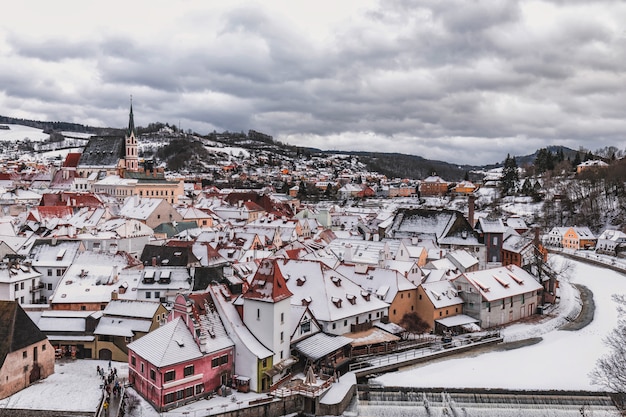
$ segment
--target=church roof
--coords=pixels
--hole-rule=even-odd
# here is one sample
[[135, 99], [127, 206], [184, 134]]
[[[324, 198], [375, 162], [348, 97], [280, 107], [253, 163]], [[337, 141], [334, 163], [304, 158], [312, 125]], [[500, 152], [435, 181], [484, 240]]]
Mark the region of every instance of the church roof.
[[117, 166], [119, 160], [125, 158], [125, 141], [124, 137], [116, 136], [99, 136], [91, 138], [82, 153], [78, 167], [101, 166], [108, 166], [113, 167]]
[[127, 136], [131, 137], [131, 134], [135, 136], [137, 135], [134, 123], [134, 118], [132, 106], [132, 100], [130, 105], [129, 120], [129, 126], [127, 132]]

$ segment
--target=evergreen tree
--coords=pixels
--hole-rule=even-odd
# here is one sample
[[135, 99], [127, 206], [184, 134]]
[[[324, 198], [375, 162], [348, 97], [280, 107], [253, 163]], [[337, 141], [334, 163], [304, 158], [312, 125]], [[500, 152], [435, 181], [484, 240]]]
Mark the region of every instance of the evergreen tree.
[[577, 152], [574, 159], [573, 163], [573, 167], [576, 168], [582, 161], [581, 162], [581, 157], [579, 152]]
[[502, 196], [513, 195], [516, 191], [517, 183], [519, 179], [518, 168], [515, 158], [508, 154], [504, 162], [504, 165], [502, 173], [501, 184], [500, 184]]

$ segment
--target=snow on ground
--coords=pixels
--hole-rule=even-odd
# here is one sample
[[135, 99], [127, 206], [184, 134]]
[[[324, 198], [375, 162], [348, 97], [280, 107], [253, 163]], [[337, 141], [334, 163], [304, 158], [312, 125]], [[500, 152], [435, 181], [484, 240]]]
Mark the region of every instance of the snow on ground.
[[[591, 384], [589, 374], [595, 366], [597, 359], [609, 351], [602, 339], [617, 325], [617, 305], [612, 299], [612, 294], [626, 294], [626, 276], [614, 271], [575, 261], [569, 261], [576, 267], [571, 273], [571, 284], [581, 284], [592, 290], [596, 308], [593, 321], [587, 326], [577, 331], [558, 330], [559, 323], [563, 323], [563, 315], [577, 308], [576, 292], [566, 281], [561, 284], [561, 304], [555, 312], [559, 316], [537, 325], [523, 324], [514, 325], [502, 330], [506, 341], [517, 340], [539, 336], [543, 339], [537, 344], [507, 351], [493, 351], [481, 354], [471, 355], [413, 366], [377, 377], [374, 382], [389, 386], [460, 388], [500, 388], [518, 390], [530, 389], [603, 391], [603, 387]], [[557, 256], [557, 260], [563, 261], [563, 257]]]
[[249, 150], [244, 148], [238, 147], [232, 147], [228, 146], [220, 147], [213, 147], [204, 145], [206, 149], [212, 152], [219, 153], [224, 153], [236, 157], [240, 156], [244, 158], [249, 158], [250, 154]]
[[49, 139], [49, 134], [43, 133], [42, 129], [39, 129], [21, 125], [11, 124], [1, 124], [4, 126], [9, 126], [9, 130], [0, 129], [0, 141], [8, 141], [13, 142], [28, 139], [31, 141], [41, 141]]
[[[0, 401], [0, 408], [10, 408], [36, 410], [56, 410], [72, 412], [85, 412], [92, 413], [98, 409], [102, 397], [101, 378], [97, 374], [97, 366], [108, 368], [108, 361], [100, 360], [64, 360], [55, 362], [55, 373], [15, 394]], [[118, 369], [118, 377], [127, 379], [129, 366], [125, 363], [113, 362], [112, 366]]]

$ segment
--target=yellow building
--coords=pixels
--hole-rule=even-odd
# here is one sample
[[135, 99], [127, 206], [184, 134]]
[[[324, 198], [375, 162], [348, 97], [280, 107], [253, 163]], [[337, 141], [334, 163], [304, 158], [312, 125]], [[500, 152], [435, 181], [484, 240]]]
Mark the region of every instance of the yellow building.
[[428, 282], [421, 284], [418, 288], [417, 313], [430, 327], [431, 329], [435, 329], [435, 321], [444, 318], [464, 313], [463, 312], [463, 300], [454, 289], [451, 283], [445, 279], [440, 281]]

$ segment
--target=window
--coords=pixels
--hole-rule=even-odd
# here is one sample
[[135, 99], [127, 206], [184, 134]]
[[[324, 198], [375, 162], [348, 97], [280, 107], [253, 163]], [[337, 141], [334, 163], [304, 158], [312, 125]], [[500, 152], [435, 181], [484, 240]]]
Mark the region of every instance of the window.
[[442, 317], [442, 311], [439, 311], [439, 317]]
[[284, 332], [280, 332], [280, 341], [281, 343], [284, 342]]
[[418, 299], [421, 300], [422, 300], [422, 294], [419, 294], [419, 295]]
[[173, 370], [165, 372], [164, 377], [164, 382], [167, 382], [175, 380], [175, 370]]
[[263, 359], [262, 363], [262, 367], [265, 368], [267, 367], [267, 359]]
[[20, 289], [23, 290], [24, 288], [24, 282], [21, 282], [20, 285]]
[[63, 270], [61, 269], [57, 269], [56, 271], [56, 275], [58, 276], [62, 276], [63, 272]]
[[140, 370], [141, 374], [144, 374], [144, 364], [142, 361], [140, 364]]
[[184, 390], [178, 390], [180, 391], [176, 391], [176, 400], [182, 400], [184, 397]]
[[154, 369], [150, 369], [149, 372], [149, 376], [151, 380], [155, 381], [156, 379], [156, 373]]
[[303, 334], [309, 332], [311, 328], [311, 325], [309, 320], [305, 321], [306, 322], [301, 323], [301, 334]]
[[191, 365], [184, 368], [184, 377], [186, 377], [194, 374], [194, 365]]
[[52, 291], [53, 288], [52, 283], [48, 283], [47, 286], [47, 290]]
[[348, 321], [346, 320], [344, 320], [344, 327], [348, 325]]
[[175, 401], [175, 397], [174, 393], [169, 393], [164, 396], [164, 403], [170, 403]]
[[14, 286], [14, 290], [15, 292], [19, 291], [19, 285], [16, 283]]
[[194, 387], [189, 387], [185, 389], [185, 396], [186, 398], [191, 397], [194, 395]]
[[136, 365], [136, 358], [135, 356], [131, 356], [131, 365], [134, 366]]
[[46, 350], [46, 346], [44, 343], [42, 346], [42, 351], [45, 351]]
[[487, 302], [487, 311], [490, 312], [491, 312], [491, 306], [490, 302]]
[[160, 291], [155, 291], [154, 296], [155, 299], [160, 298]]
[[260, 320], [260, 309], [257, 309], [257, 320]]
[[280, 319], [281, 324], [284, 323], [284, 314], [285, 313], [281, 312]]
[[195, 391], [196, 395], [201, 394], [204, 390], [204, 386], [201, 384], [199, 384], [195, 386]]
[[146, 293], [146, 299], [150, 299], [151, 297], [151, 293], [152, 292], [148, 291]]
[[23, 351], [23, 358], [27, 358], [27, 351]]
[[333, 323], [332, 325], [332, 329], [335, 330], [336, 328], [336, 323]]
[[48, 269], [47, 272], [47, 276], [51, 276], [53, 275], [52, 273], [52, 269]]

